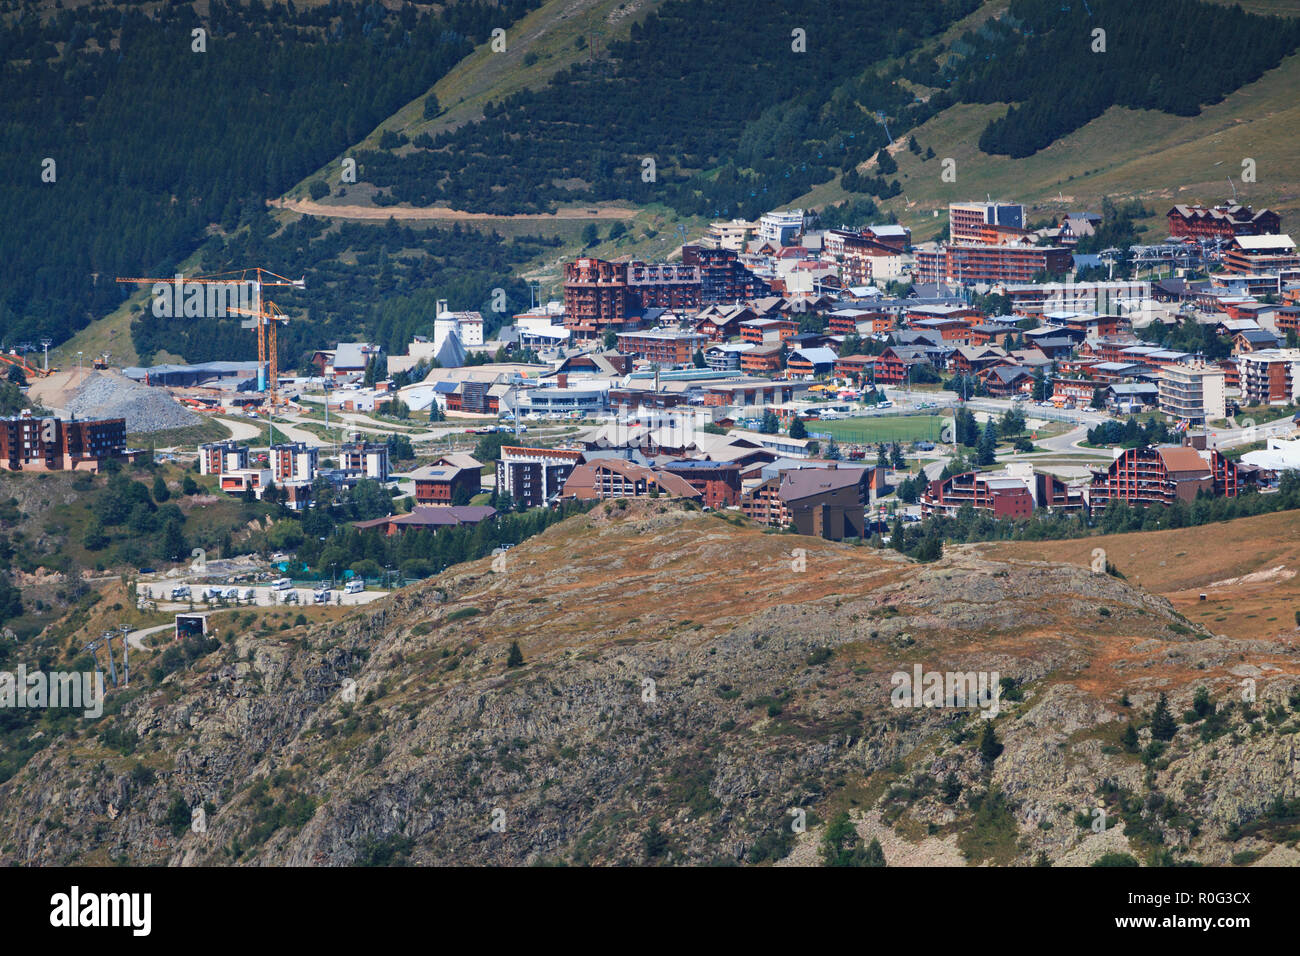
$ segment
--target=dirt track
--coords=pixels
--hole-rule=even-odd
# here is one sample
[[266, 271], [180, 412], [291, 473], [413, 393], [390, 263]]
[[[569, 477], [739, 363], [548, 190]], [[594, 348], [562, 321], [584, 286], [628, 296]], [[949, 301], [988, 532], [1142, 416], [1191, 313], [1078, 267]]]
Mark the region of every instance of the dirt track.
[[399, 220], [494, 221], [622, 220], [634, 217], [637, 210], [609, 206], [564, 208], [549, 214], [523, 214], [503, 215], [467, 212], [443, 207], [383, 207], [352, 205], [326, 205], [307, 199], [291, 200], [266, 200], [269, 207], [286, 209], [306, 215], [365, 220], [385, 220], [392, 218]]

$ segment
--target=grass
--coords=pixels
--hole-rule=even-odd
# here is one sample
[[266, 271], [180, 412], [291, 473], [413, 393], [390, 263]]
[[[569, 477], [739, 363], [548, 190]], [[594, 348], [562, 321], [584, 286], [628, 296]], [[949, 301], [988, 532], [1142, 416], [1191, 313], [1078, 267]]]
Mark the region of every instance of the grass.
[[[1227, 180], [1231, 175], [1240, 201], [1270, 207], [1285, 217], [1300, 210], [1300, 196], [1295, 170], [1300, 169], [1300, 142], [1292, 135], [1300, 120], [1294, 91], [1300, 82], [1300, 55], [1294, 55], [1260, 79], [1191, 118], [1116, 107], [1046, 149], [1022, 159], [983, 154], [976, 144], [987, 122], [1005, 113], [1006, 105], [961, 104], [943, 111], [915, 131], [920, 146], [934, 149], [935, 157], [926, 162], [902, 148], [896, 155], [903, 195], [881, 204], [912, 229], [917, 242], [947, 227], [947, 203], [985, 195], [1026, 203], [1032, 221], [1077, 209], [1099, 210], [1102, 197], [1140, 197], [1152, 210], [1150, 237], [1163, 236], [1166, 210], [1175, 202], [1217, 202], [1233, 196]], [[808, 206], [843, 200], [845, 193], [837, 187], [821, 186], [790, 204]], [[1261, 172], [1256, 183], [1240, 182], [1242, 158], [1254, 158]], [[956, 160], [956, 183], [940, 181], [942, 159]]]
[[202, 443], [220, 441], [229, 438], [232, 433], [226, 426], [211, 418], [206, 418], [200, 424], [155, 432], [131, 433], [126, 436], [128, 447], [165, 448], [184, 446], [197, 446]]
[[[1237, 638], [1271, 639], [1292, 631], [1266, 619], [1290, 622], [1300, 604], [1300, 575], [1288, 578], [1285, 573], [1300, 566], [1300, 512], [1278, 512], [1193, 528], [1099, 536], [1067, 541], [980, 545], [980, 550], [996, 558], [1056, 561], [1089, 566], [1093, 548], [1104, 548], [1108, 559], [1124, 572], [1129, 581], [1169, 599], [1176, 610], [1184, 614], [1214, 615], [1213, 631]], [[1282, 565], [1283, 571], [1257, 581], [1209, 587], [1214, 583], [1258, 572], [1270, 572]]]
[[837, 442], [867, 443], [900, 441], [905, 442], [922, 440], [939, 441], [943, 427], [952, 419], [937, 415], [924, 415], [870, 416], [806, 424], [810, 435], [814, 433], [826, 433], [832, 435]]

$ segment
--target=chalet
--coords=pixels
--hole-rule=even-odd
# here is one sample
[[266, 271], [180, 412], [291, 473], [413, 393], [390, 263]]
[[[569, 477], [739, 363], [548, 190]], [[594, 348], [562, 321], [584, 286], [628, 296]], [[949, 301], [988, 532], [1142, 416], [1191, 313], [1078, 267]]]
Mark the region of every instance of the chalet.
[[1003, 349], [991, 346], [962, 346], [955, 349], [948, 359], [948, 368], [964, 375], [982, 370], [994, 365], [1010, 363], [1009, 357]]
[[851, 356], [841, 356], [836, 360], [833, 371], [836, 376], [861, 382], [873, 380], [876, 357], [864, 355], [853, 355]]
[[701, 495], [704, 505], [715, 509], [733, 507], [739, 504], [741, 492], [741, 463], [734, 461], [683, 460], [666, 463], [660, 466], [659, 470], [673, 474], [689, 483], [693, 489]]
[[1156, 407], [1158, 403], [1158, 384], [1149, 382], [1113, 383], [1106, 388], [1106, 406], [1119, 414], [1129, 414]]
[[1258, 328], [1253, 330], [1248, 329], [1237, 332], [1233, 337], [1233, 353], [1238, 355], [1245, 353], [1277, 348], [1282, 344], [1278, 337], [1270, 332]]
[[831, 372], [834, 366], [837, 357], [831, 349], [825, 348], [794, 349], [787, 358], [787, 370], [793, 375], [800, 375], [806, 377], [810, 377]]
[[435, 532], [444, 528], [472, 525], [495, 518], [497, 511], [494, 507], [466, 505], [462, 506], [449, 505], [432, 507], [417, 506], [408, 513], [352, 523], [358, 530], [379, 529], [386, 535], [396, 535], [411, 530], [426, 530]]
[[742, 496], [741, 509], [750, 518], [776, 528], [792, 527], [797, 533], [837, 540], [865, 537], [865, 513], [874, 501], [875, 485], [874, 468], [858, 466], [843, 466], [831, 461], [826, 467], [793, 469], [763, 481]]
[[912, 329], [920, 331], [938, 332], [943, 343], [951, 345], [970, 345], [972, 335], [972, 324], [964, 319], [960, 318], [927, 318], [914, 320], [910, 324]]
[[409, 474], [415, 484], [415, 500], [418, 505], [441, 505], [468, 504], [471, 498], [481, 492], [481, 468], [476, 461], [472, 466], [463, 467], [447, 464], [437, 464], [419, 468]]
[[910, 381], [911, 369], [916, 366], [925, 366], [931, 364], [923, 348], [904, 346], [889, 346], [877, 358], [875, 364], [875, 380], [877, 384], [898, 385]]
[[781, 365], [781, 359], [782, 345], [763, 345], [754, 347], [740, 354], [740, 369], [748, 374], [780, 371]]
[[798, 331], [798, 324], [791, 320], [775, 318], [762, 318], [739, 323], [741, 340], [758, 345], [770, 344], [783, 342]]
[[1017, 335], [1020, 331], [1016, 326], [993, 323], [986, 323], [974, 326], [970, 330], [971, 346], [994, 345], [1005, 347], [1008, 338]]
[[639, 498], [664, 496], [685, 498], [698, 501], [704, 497], [684, 478], [670, 472], [652, 468], [633, 461], [617, 458], [600, 458], [574, 467], [565, 481], [561, 497], [579, 500], [603, 500], [623, 498]]
[[1224, 249], [1224, 266], [1228, 272], [1240, 274], [1275, 273], [1281, 270], [1300, 270], [1300, 258], [1294, 242], [1288, 234], [1272, 235], [1239, 235]]
[[1239, 236], [1252, 236], [1280, 233], [1280, 217], [1266, 208], [1257, 213], [1250, 207], [1232, 203], [1208, 209], [1201, 205], [1176, 205], [1167, 212], [1170, 236], [1177, 238], [1205, 239], [1220, 238], [1227, 240]]
[[983, 383], [991, 396], [1002, 398], [1029, 391], [1034, 381], [1034, 374], [1032, 370], [1019, 366], [1004, 364], [999, 364], [984, 369], [977, 374], [978, 379]]

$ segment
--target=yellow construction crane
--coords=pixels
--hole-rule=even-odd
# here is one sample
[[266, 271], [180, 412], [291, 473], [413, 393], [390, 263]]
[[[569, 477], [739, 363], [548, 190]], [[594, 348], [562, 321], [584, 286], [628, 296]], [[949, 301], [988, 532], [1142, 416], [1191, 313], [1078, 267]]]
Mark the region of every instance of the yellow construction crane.
[[305, 277], [294, 281], [258, 266], [222, 273], [191, 277], [175, 276], [170, 278], [120, 277], [115, 281], [122, 283], [175, 284], [234, 284], [247, 283], [253, 286], [253, 305], [248, 309], [236, 306], [227, 306], [226, 311], [248, 317], [248, 321], [241, 323], [243, 328], [257, 328], [259, 366], [267, 371], [266, 385], [267, 403], [273, 410], [278, 401], [278, 384], [277, 325], [290, 321], [288, 315], [272, 302], [263, 298], [262, 289], [269, 286], [278, 287], [305, 288]]

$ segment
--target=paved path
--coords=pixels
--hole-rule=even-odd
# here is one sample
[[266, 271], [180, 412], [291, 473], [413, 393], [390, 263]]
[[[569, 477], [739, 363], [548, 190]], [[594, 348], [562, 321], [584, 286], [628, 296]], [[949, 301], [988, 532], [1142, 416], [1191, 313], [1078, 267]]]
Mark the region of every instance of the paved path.
[[144, 652], [150, 650], [143, 644], [143, 638], [150, 635], [164, 631], [174, 630], [175, 626], [174, 623], [169, 623], [155, 626], [131, 632], [126, 636], [131, 648]]
[[263, 429], [258, 425], [247, 420], [243, 421], [226, 418], [216, 418], [215, 420], [230, 429], [234, 440], [255, 439], [264, 434]]

